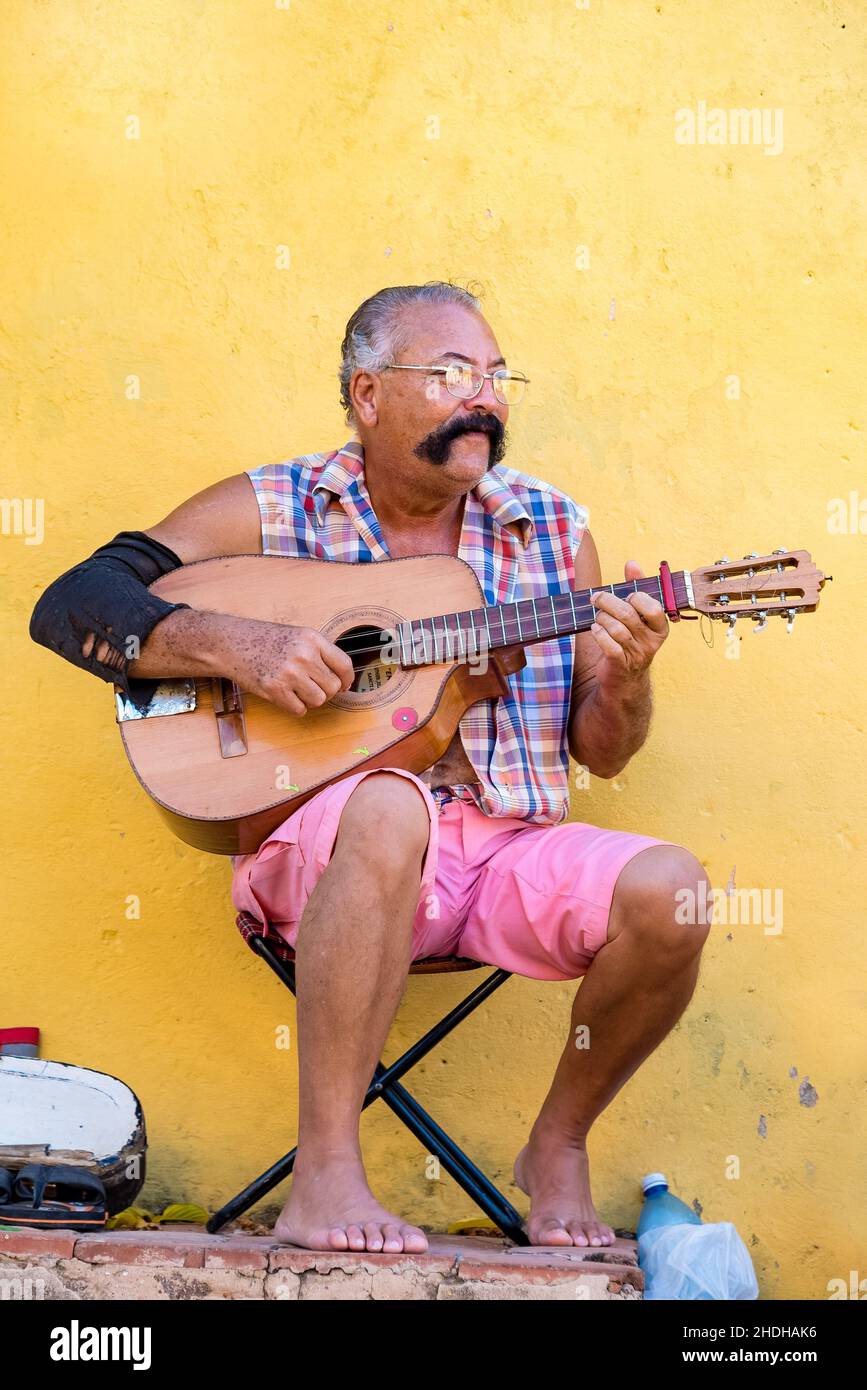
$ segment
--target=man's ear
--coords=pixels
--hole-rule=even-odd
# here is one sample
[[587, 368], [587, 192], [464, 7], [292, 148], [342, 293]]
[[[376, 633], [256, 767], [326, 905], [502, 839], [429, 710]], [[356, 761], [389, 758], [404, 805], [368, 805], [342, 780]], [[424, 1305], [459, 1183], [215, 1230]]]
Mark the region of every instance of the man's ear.
[[376, 397], [376, 378], [370, 373], [360, 370], [353, 375], [349, 390], [357, 422], [369, 427], [375, 426], [378, 422], [378, 405]]

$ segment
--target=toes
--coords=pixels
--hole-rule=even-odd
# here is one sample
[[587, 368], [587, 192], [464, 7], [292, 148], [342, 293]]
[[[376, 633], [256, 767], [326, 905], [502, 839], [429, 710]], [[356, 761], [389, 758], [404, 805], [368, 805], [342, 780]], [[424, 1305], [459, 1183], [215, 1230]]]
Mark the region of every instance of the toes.
[[402, 1225], [400, 1231], [404, 1251], [408, 1253], [422, 1253], [428, 1250], [428, 1242], [425, 1233], [419, 1228], [409, 1225]]
[[603, 1223], [583, 1220], [576, 1220], [568, 1223], [568, 1229], [574, 1243], [579, 1246], [600, 1247], [612, 1244], [614, 1239], [613, 1231]]
[[349, 1249], [356, 1251], [364, 1251], [366, 1247], [366, 1238], [363, 1230], [359, 1225], [351, 1224], [346, 1227], [346, 1234], [349, 1245]]
[[383, 1228], [377, 1223], [373, 1222], [365, 1223], [364, 1230], [367, 1250], [373, 1252], [379, 1252], [383, 1250]]
[[327, 1236], [329, 1248], [336, 1251], [344, 1251], [349, 1249], [349, 1243], [347, 1237], [347, 1232], [342, 1228], [330, 1228]]
[[569, 1245], [573, 1244], [573, 1238], [566, 1226], [554, 1217], [549, 1220], [542, 1220], [535, 1229], [535, 1235], [531, 1235], [531, 1243], [537, 1245]]
[[384, 1223], [382, 1229], [384, 1236], [383, 1252], [387, 1253], [400, 1253], [405, 1249], [400, 1227], [397, 1223]]
[[575, 1246], [586, 1247], [590, 1245], [590, 1240], [587, 1223], [578, 1220], [569, 1222], [568, 1229], [571, 1241]]

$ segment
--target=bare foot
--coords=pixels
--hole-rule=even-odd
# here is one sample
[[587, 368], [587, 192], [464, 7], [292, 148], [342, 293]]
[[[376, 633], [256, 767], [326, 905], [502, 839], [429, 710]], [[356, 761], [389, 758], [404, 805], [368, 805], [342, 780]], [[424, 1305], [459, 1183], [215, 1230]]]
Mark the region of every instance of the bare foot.
[[585, 1144], [566, 1143], [563, 1139], [536, 1139], [532, 1138], [518, 1155], [514, 1167], [514, 1179], [519, 1188], [531, 1198], [531, 1208], [526, 1226], [531, 1245], [604, 1246], [612, 1244], [616, 1238], [612, 1229], [599, 1219], [591, 1198], [588, 1157]]
[[422, 1229], [406, 1223], [378, 1203], [369, 1189], [361, 1160], [357, 1153], [318, 1159], [303, 1167], [297, 1161], [289, 1198], [274, 1227], [274, 1234], [281, 1241], [312, 1250], [394, 1253], [420, 1253], [428, 1250], [428, 1241]]

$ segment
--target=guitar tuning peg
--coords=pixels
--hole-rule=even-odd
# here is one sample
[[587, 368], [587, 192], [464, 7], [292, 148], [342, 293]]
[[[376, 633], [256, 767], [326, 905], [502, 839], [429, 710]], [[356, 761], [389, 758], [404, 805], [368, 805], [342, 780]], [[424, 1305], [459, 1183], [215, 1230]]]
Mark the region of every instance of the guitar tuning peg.
[[755, 626], [754, 631], [758, 633], [764, 630], [767, 624], [767, 611], [762, 610], [758, 615], [760, 619], [759, 623]]
[[714, 565], [726, 564], [730, 562], [728, 557], [723, 557], [717, 560]]
[[753, 552], [741, 558], [749, 560], [754, 558], [758, 558], [758, 552]]
[[787, 634], [791, 633], [793, 629], [793, 625], [795, 618], [795, 610], [789, 608], [786, 612], [788, 619], [786, 629]]
[[777, 548], [779, 549], [775, 549], [770, 553], [775, 554], [782, 554], [787, 553], [786, 549], [782, 548]]

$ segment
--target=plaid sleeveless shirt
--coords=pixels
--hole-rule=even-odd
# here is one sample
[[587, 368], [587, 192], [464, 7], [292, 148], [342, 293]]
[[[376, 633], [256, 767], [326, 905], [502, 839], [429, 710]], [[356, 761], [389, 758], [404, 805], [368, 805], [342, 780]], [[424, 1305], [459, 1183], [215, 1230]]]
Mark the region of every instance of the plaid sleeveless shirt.
[[[483, 812], [494, 817], [516, 817], [541, 826], [565, 821], [569, 808], [569, 764], [568, 731], [575, 639], [570, 635], [525, 647], [527, 666], [509, 678], [509, 695], [474, 703], [464, 714], [459, 725], [462, 744], [480, 782], [469, 787], [472, 798]], [[499, 464], [493, 467], [467, 495], [458, 554], [477, 574], [487, 604], [509, 603], [575, 589], [574, 562], [589, 517], [586, 510], [553, 485]], [[248, 471], [260, 508], [263, 551], [267, 554], [366, 563], [390, 557], [365, 486], [363, 445], [355, 436], [339, 450], [304, 455]]]

